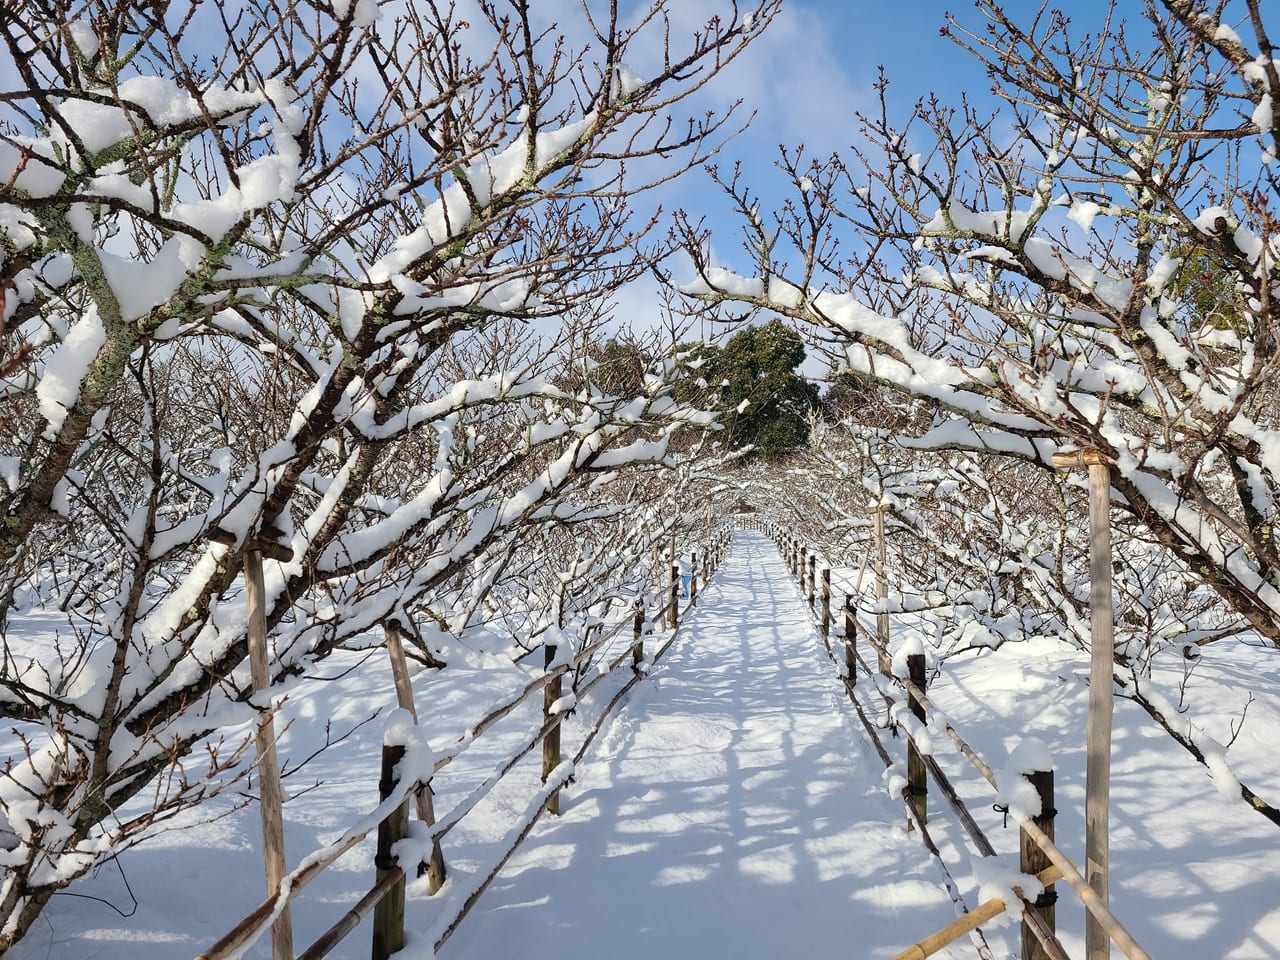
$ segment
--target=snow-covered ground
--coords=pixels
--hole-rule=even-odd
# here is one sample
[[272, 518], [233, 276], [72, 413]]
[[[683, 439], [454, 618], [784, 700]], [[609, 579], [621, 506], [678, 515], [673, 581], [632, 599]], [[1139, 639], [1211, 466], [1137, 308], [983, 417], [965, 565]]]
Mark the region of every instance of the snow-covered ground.
[[[557, 821], [545, 817], [440, 954], [445, 957], [771, 957], [800, 953], [886, 958], [954, 918], [936, 866], [905, 826], [904, 807], [884, 790], [880, 768], [774, 546], [759, 534], [739, 530], [728, 557], [666, 658], [623, 705], [581, 763]], [[1136, 707], [1117, 703], [1112, 821], [1113, 909], [1155, 958], [1280, 958], [1280, 831], [1240, 802], [1224, 800], [1207, 774]], [[31, 934], [9, 955], [19, 960], [155, 960], [196, 955], [263, 898], [256, 809], [228, 797], [214, 823], [189, 822], [118, 858], [55, 899]], [[1057, 761], [1058, 842], [1077, 863], [1081, 858], [1086, 667], [1084, 654], [1039, 642], [1011, 644], [981, 657], [945, 661], [930, 694], [995, 769], [1027, 733], [1047, 741]], [[384, 656], [342, 653], [291, 693], [281, 756], [293, 767], [330, 736], [355, 731], [287, 779], [286, 840], [290, 863], [334, 838], [374, 802], [382, 722], [395, 700]], [[1243, 733], [1227, 755], [1238, 775], [1269, 801], [1280, 797], [1275, 751], [1280, 725], [1276, 653], [1241, 641], [1211, 645], [1187, 687], [1195, 721], [1218, 735], [1251, 691], [1256, 696]], [[417, 958], [423, 955], [445, 912], [500, 855], [502, 838], [537, 789], [537, 758], [527, 761], [443, 842], [452, 880], [436, 900], [415, 887], [407, 911]], [[491, 705], [522, 686], [537, 670], [488, 655], [459, 653], [445, 672], [420, 674], [415, 685], [426, 734], [437, 749], [452, 742]], [[373, 880], [372, 845], [366, 842], [306, 889], [294, 904], [295, 942], [301, 949], [348, 908]], [[460, 800], [536, 722], [538, 707], [530, 703], [480, 739], [438, 779], [438, 812]], [[936, 754], [1001, 852], [1016, 850], [1016, 831], [991, 810], [993, 794], [943, 738], [934, 736]], [[931, 797], [931, 829], [971, 907], [978, 893], [959, 827]], [[1081, 955], [1082, 910], [1062, 884], [1058, 928], [1072, 956]], [[996, 959], [1016, 953], [1016, 926], [986, 931]], [[333, 957], [366, 957], [368, 933], [355, 932]], [[974, 955], [964, 940], [947, 957]], [[574, 715], [566, 739], [579, 734], [583, 720]], [[905, 619], [895, 624], [895, 639], [912, 629]], [[267, 957], [262, 941], [247, 956]], [[124, 919], [99, 898], [133, 914]], [[885, 741], [900, 758], [902, 741]]]
[[860, 728], [773, 545], [754, 534], [738, 532], [737, 542], [672, 653], [650, 682], [640, 687], [592, 757], [581, 767], [561, 820], [540, 826], [463, 929], [441, 952], [462, 958], [583, 956], [616, 958], [841, 956], [886, 957], [954, 918], [953, 907], [925, 850], [906, 831], [903, 804], [888, 797], [881, 784], [882, 764], [860, 735]]

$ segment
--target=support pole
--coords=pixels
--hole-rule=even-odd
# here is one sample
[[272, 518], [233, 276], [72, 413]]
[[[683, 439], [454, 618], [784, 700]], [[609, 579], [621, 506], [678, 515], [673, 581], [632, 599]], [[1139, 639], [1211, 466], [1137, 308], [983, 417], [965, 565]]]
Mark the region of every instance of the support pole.
[[[282, 813], [283, 794], [275, 745], [274, 713], [268, 712], [259, 724], [255, 738], [259, 781], [261, 827], [263, 839], [267, 892], [272, 896], [279, 890], [285, 871], [284, 835]], [[267, 644], [265, 610], [265, 591], [261, 549], [251, 548], [246, 551], [244, 565], [248, 620], [247, 636], [252, 688], [256, 694], [272, 686]], [[287, 903], [273, 923], [271, 935], [273, 960], [293, 960], [291, 913]]]
[[[553, 771], [557, 768], [561, 760], [561, 727], [557, 724], [553, 729], [549, 730], [542, 744], [542, 783], [545, 784]], [[552, 705], [562, 697], [562, 674], [558, 674], [548, 680], [544, 688], [544, 726], [553, 719]], [[560, 794], [558, 788], [548, 796], [545, 805], [546, 812], [553, 815], [560, 815]], [[549, 673], [556, 658], [558, 647], [547, 643], [544, 647], [544, 667]]]
[[[1086, 737], [1085, 878], [1104, 906], [1109, 905], [1109, 797], [1113, 702], [1114, 624], [1112, 604], [1111, 554], [1109, 513], [1110, 499], [1110, 462], [1096, 449], [1064, 451], [1053, 456], [1053, 466], [1061, 468], [1087, 467], [1089, 479], [1091, 649], [1090, 687]], [[1085, 938], [1086, 960], [1109, 960], [1111, 954], [1108, 933], [1090, 912], [1086, 917]]]
[[816, 553], [810, 553], [808, 558], [807, 573], [807, 582], [806, 595], [809, 608], [812, 611], [814, 605], [816, 590]]
[[691, 556], [690, 573], [690, 582], [689, 589], [690, 593], [689, 602], [690, 607], [696, 606], [697, 595], [698, 591], [698, 555], [695, 551]]
[[881, 675], [891, 676], [891, 663], [888, 651], [889, 645], [889, 617], [883, 606], [888, 596], [886, 570], [886, 554], [884, 514], [888, 506], [882, 505], [874, 509], [875, 563], [876, 597], [882, 608], [877, 614], [878, 664]]

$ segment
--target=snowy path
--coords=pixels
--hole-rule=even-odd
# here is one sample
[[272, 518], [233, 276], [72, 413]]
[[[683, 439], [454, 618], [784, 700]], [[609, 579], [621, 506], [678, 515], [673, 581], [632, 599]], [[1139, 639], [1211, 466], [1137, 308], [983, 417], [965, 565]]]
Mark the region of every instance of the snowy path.
[[[726, 560], [666, 659], [626, 704], [581, 766], [557, 822], [541, 823], [442, 953], [447, 958], [546, 958], [569, 955], [614, 960], [645, 957], [772, 958], [797, 954], [886, 958], [955, 917], [924, 849], [904, 832], [905, 813], [883, 792], [880, 763], [855, 730], [856, 721], [774, 544], [757, 534], [740, 530]], [[966, 942], [955, 956], [972, 955]]]

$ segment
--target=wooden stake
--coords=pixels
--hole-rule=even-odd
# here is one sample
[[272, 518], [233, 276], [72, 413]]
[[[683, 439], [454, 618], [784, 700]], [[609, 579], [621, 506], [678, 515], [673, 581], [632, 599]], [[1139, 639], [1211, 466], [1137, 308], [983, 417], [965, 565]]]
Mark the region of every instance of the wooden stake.
[[670, 627], [673, 631], [679, 628], [679, 601], [680, 577], [678, 564], [672, 562], [671, 569], [670, 600], [669, 615]]
[[[417, 725], [418, 718], [402, 640], [400, 621], [390, 620], [384, 625], [384, 634], [399, 706], [409, 711]], [[427, 875], [429, 893], [433, 895], [441, 889], [447, 876], [441, 845], [438, 838], [433, 841], [431, 853], [427, 862], [419, 864], [417, 876]], [[434, 826], [435, 820], [432, 788], [429, 782], [421, 784], [415, 794], [415, 803], [418, 819], [428, 827]]]
[[857, 658], [856, 637], [857, 627], [855, 609], [855, 597], [851, 594], [847, 594], [845, 600], [844, 610], [845, 626], [845, 648], [847, 680], [850, 687], [856, 686], [857, 680]]
[[831, 571], [829, 567], [824, 567], [822, 573], [821, 629], [824, 637], [830, 637], [831, 611]]
[[[399, 881], [395, 882], [374, 908], [372, 951], [372, 960], [385, 960], [404, 947], [404, 923], [405, 891], [404, 874], [401, 868]], [[394, 844], [408, 835], [409, 808], [407, 799], [379, 824], [375, 858], [376, 880], [379, 884], [397, 865], [391, 850]], [[404, 745], [384, 745], [382, 751], [382, 767], [379, 788], [380, 801], [385, 801], [394, 791], [398, 783], [397, 766], [405, 753]]]
[[[1033, 822], [1050, 840], [1054, 840], [1054, 781], [1053, 770], [1029, 773], [1025, 776], [1035, 789], [1040, 799], [1040, 814], [1033, 818]], [[1020, 829], [1020, 869], [1022, 873], [1036, 874], [1051, 867], [1051, 862], [1032, 837], [1025, 829]], [[1051, 932], [1056, 931], [1056, 909], [1057, 895], [1052, 885], [1047, 883], [1044, 891], [1034, 902], [1034, 910], [1044, 922], [1044, 926]], [[1021, 960], [1051, 960], [1050, 956], [1034, 933], [1030, 923], [1024, 918], [1021, 928]]]
[[690, 590], [689, 603], [690, 607], [696, 606], [698, 587], [698, 555], [695, 551], [691, 556], [689, 592]]
[[[1114, 617], [1112, 603], [1111, 555], [1109, 513], [1110, 497], [1110, 469], [1108, 461], [1098, 450], [1064, 451], [1053, 456], [1053, 466], [1060, 468], [1087, 467], [1089, 479], [1091, 650], [1090, 690], [1086, 737], [1087, 742], [1085, 836], [1086, 857], [1085, 876], [1090, 887], [1105, 907], [1109, 901], [1109, 798], [1113, 703]], [[1108, 960], [1111, 954], [1109, 937], [1091, 912], [1085, 919], [1086, 960]]]
[[806, 592], [807, 600], [810, 610], [812, 610], [814, 604], [816, 591], [816, 553], [810, 553], [807, 566], [807, 588]]
[[[927, 773], [925, 763], [913, 739], [908, 736], [907, 755], [907, 766], [908, 788], [917, 820], [922, 824], [927, 822]], [[907, 659], [908, 673], [913, 684], [922, 691], [926, 689], [927, 677], [926, 673], [925, 656], [921, 654], [908, 654]], [[918, 721], [925, 722], [926, 714], [924, 706], [915, 695], [909, 694], [909, 707], [912, 714]]]
[[[874, 532], [876, 548], [875, 561], [876, 596], [881, 605], [887, 600], [886, 553], [884, 513], [887, 508], [883, 505], [874, 509]], [[888, 652], [889, 640], [889, 617], [887, 612], [882, 609], [877, 615], [878, 665], [881, 675], [890, 676], [892, 671]]]
[[[261, 829], [263, 837], [267, 893], [272, 896], [278, 891], [286, 871], [282, 812], [283, 794], [275, 745], [274, 715], [269, 711], [258, 727], [255, 739], [259, 780]], [[272, 684], [267, 644], [265, 612], [265, 589], [261, 550], [252, 547], [246, 552], [244, 565], [248, 618], [247, 639], [253, 690], [257, 693], [268, 690]], [[293, 960], [292, 932], [290, 907], [286, 904], [272, 926], [272, 960]]]
[[[561, 762], [561, 726], [557, 725], [547, 732], [542, 744], [542, 783], [546, 784], [551, 774]], [[561, 698], [563, 674], [558, 674], [548, 680], [544, 688], [544, 725], [553, 719], [552, 705]], [[553, 815], [560, 815], [559, 789], [548, 796], [545, 806], [547, 812]], [[554, 644], [544, 644], [544, 667], [550, 671], [558, 649]]]
[[637, 598], [635, 605], [636, 609], [633, 625], [633, 672], [638, 675], [641, 671], [641, 666], [644, 657], [643, 638], [643, 630], [645, 618], [643, 598]]

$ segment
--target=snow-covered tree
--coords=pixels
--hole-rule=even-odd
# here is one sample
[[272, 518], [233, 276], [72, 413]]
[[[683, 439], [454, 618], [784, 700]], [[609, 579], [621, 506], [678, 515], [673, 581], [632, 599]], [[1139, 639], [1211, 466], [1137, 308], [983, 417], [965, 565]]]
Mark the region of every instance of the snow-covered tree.
[[[795, 193], [773, 219], [746, 218], [756, 275], [744, 276], [708, 262], [704, 237], [686, 223], [686, 244], [700, 275], [685, 291], [700, 304], [749, 303], [812, 325], [840, 354], [849, 371], [931, 403], [928, 426], [910, 439], [913, 449], [966, 450], [1010, 458], [1050, 472], [1052, 454], [1065, 446], [1095, 448], [1113, 461], [1112, 486], [1131, 527], [1173, 557], [1259, 633], [1280, 644], [1280, 549], [1275, 530], [1280, 423], [1277, 419], [1278, 238], [1273, 209], [1277, 200], [1277, 67], [1260, 4], [1149, 2], [1140, 23], [1082, 22], [1047, 8], [1023, 25], [997, 3], [981, 0], [987, 29], [972, 33], [952, 22], [949, 33], [983, 62], [1004, 105], [994, 117], [930, 98], [899, 127], [885, 109], [861, 122], [865, 144], [850, 161], [783, 154]], [[737, 178], [725, 181], [740, 209], [755, 210], [758, 201]]]
[[[20, 938], [54, 891], [210, 788], [211, 779], [239, 762], [239, 741], [205, 752], [203, 767], [184, 757], [211, 730], [257, 717], [247, 684], [243, 558], [250, 547], [266, 553], [267, 615], [278, 682], [352, 636], [385, 622], [445, 624], [477, 614], [487, 592], [542, 529], [619, 516], [623, 497], [599, 495], [603, 480], [666, 461], [668, 438], [709, 418], [670, 396], [669, 372], [658, 366], [630, 393], [565, 389], [557, 365], [606, 315], [609, 292], [650, 269], [666, 250], [631, 199], [710, 156], [730, 132], [729, 114], [681, 116], [681, 101], [739, 53], [776, 13], [777, 0], [724, 8], [688, 36], [671, 29], [661, 1], [624, 20], [615, 3], [557, 9], [559, 24], [521, 0], [90, 2], [0, 6], [0, 76], [15, 79], [0, 99], [0, 471], [3, 655], [0, 709], [25, 746], [0, 776], [0, 951]], [[169, 773], [139, 816], [118, 814], [161, 771]]]

